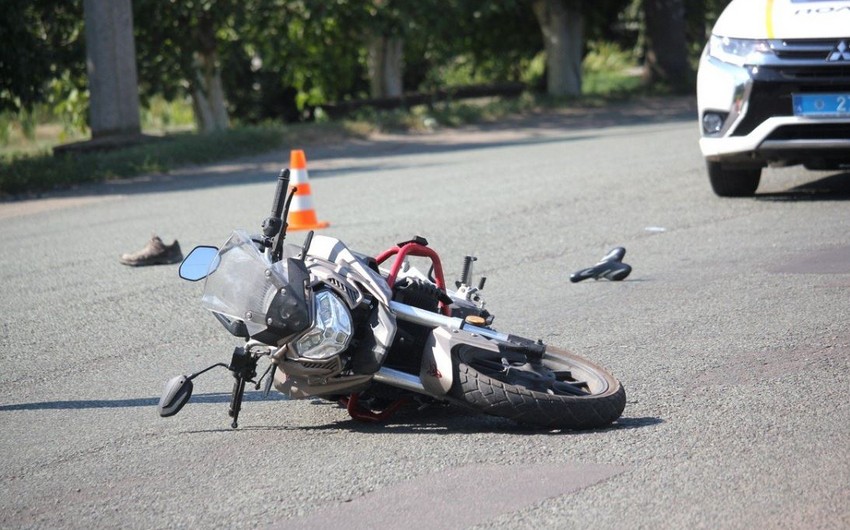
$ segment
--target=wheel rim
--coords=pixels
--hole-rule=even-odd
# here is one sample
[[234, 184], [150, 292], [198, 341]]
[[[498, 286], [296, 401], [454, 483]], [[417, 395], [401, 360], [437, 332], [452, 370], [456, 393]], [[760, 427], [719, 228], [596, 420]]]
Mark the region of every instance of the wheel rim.
[[519, 353], [478, 349], [470, 346], [462, 346], [458, 351], [459, 359], [482, 374], [507, 384], [523, 387], [530, 390], [547, 394], [574, 397], [588, 397], [603, 394], [610, 388], [608, 379], [600, 369], [591, 363], [561, 350], [550, 348], [554, 353], [547, 352], [540, 361], [529, 361], [525, 355]]

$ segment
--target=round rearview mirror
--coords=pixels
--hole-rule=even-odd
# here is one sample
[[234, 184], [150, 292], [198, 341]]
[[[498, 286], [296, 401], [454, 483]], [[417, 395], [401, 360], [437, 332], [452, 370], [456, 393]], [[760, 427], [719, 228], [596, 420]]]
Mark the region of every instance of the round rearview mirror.
[[218, 248], [210, 246], [199, 246], [194, 248], [184, 260], [179, 269], [179, 274], [181, 278], [189, 281], [197, 281], [203, 279], [213, 272], [217, 267], [220, 259], [218, 255]]

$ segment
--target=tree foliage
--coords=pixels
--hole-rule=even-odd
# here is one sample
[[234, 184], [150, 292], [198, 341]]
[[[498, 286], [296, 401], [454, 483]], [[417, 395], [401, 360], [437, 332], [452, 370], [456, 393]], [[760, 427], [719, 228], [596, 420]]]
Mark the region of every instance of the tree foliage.
[[[528, 80], [532, 65], [539, 64], [545, 43], [530, 0], [238, 0], [133, 0], [137, 63], [142, 103], [159, 94], [167, 99], [196, 98], [205, 88], [199, 77], [199, 59], [208, 58], [207, 66], [220, 80], [229, 113], [240, 122], [309, 119], [317, 105], [370, 96], [368, 49], [370, 36], [380, 35], [400, 39], [403, 44], [403, 87], [405, 91], [428, 91], [454, 84]], [[82, 0], [0, 0], [0, 109], [17, 110], [56, 98], [70, 99], [71, 90], [85, 88], [85, 52], [82, 34]], [[647, 0], [600, 0], [570, 4], [581, 6], [584, 52], [588, 42], [613, 41], [625, 49], [639, 48], [644, 41], [642, 7]], [[684, 8], [685, 33], [691, 57], [703, 46], [708, 26], [729, 0], [678, 0]]]
[[644, 11], [646, 31], [646, 55], [644, 73], [645, 79], [650, 83], [663, 83], [678, 91], [687, 91], [691, 83], [690, 67], [687, 55], [685, 13], [684, 0], [644, 0]]
[[72, 0], [58, 2], [51, 0], [0, 0], [0, 88], [0, 111], [7, 110], [15, 111], [30, 110], [36, 104], [68, 96], [77, 88], [85, 85], [85, 54], [82, 32], [82, 0]]
[[300, 110], [309, 105], [340, 98], [354, 87], [361, 76], [356, 45], [364, 16], [361, 2], [308, 0], [298, 1], [276, 0], [187, 0], [164, 2], [160, 0], [135, 0], [136, 34], [142, 95], [146, 97], [161, 93], [168, 97], [191, 94], [195, 87], [195, 61], [198, 53], [215, 51], [229, 105], [235, 115], [246, 121], [257, 121], [268, 118], [298, 119]]

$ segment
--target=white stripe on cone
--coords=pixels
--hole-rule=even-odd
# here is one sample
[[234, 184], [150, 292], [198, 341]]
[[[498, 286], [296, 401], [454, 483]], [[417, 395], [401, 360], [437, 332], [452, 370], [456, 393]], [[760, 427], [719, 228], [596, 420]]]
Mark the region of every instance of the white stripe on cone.
[[308, 175], [306, 169], [295, 169], [290, 171], [290, 185], [294, 185], [306, 183], [308, 182]]
[[290, 207], [290, 211], [304, 211], [313, 209], [313, 203], [311, 195], [294, 195]]

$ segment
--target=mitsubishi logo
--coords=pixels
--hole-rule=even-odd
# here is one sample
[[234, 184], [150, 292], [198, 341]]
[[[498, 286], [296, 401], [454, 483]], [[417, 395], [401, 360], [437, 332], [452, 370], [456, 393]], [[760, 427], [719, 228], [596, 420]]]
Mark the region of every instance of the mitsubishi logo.
[[850, 61], [850, 46], [847, 45], [847, 41], [841, 40], [837, 45], [830, 53], [826, 59], [828, 61]]

